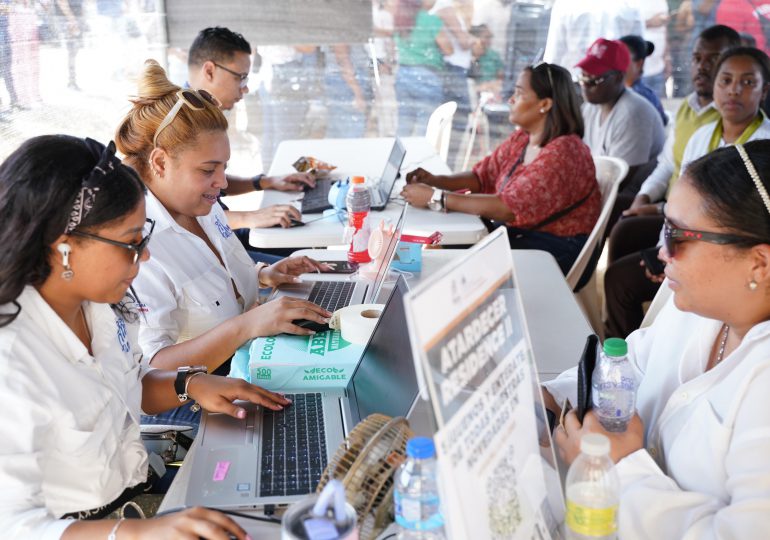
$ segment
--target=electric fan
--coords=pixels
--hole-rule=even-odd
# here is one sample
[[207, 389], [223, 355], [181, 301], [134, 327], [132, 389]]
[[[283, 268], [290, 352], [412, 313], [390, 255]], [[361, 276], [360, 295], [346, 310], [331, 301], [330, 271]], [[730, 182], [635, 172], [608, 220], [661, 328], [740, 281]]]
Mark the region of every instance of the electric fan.
[[321, 477], [317, 490], [319, 494], [330, 479], [338, 479], [343, 482], [348, 502], [356, 509], [359, 525], [359, 535], [363, 540], [374, 539], [389, 523], [393, 503], [394, 473], [406, 458], [406, 443], [413, 435], [406, 419], [402, 417], [393, 418], [379, 414], [372, 414], [360, 422], [336, 451]]

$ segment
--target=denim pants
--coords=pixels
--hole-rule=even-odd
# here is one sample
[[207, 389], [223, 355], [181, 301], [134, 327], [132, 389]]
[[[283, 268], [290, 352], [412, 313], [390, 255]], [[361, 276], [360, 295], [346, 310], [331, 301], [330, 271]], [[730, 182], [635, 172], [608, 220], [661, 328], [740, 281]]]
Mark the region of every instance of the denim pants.
[[419, 135], [424, 135], [431, 113], [443, 102], [443, 87], [441, 78], [438, 70], [424, 66], [407, 66], [399, 66], [396, 78], [396, 93], [398, 104], [398, 136], [412, 136], [415, 132]]
[[507, 227], [509, 242], [512, 249], [531, 249], [547, 251], [554, 257], [562, 272], [566, 276], [586, 242], [588, 235], [582, 234], [570, 237], [561, 237], [550, 233], [512, 227]]

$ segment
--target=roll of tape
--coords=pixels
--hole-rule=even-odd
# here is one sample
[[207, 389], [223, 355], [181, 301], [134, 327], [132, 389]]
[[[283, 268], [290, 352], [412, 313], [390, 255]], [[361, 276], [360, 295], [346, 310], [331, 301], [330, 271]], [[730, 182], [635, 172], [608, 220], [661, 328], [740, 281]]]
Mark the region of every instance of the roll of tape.
[[348, 306], [335, 312], [330, 321], [329, 326], [333, 329], [339, 329], [343, 339], [351, 343], [365, 345], [368, 341], [375, 326], [384, 308], [384, 304], [363, 304], [359, 305]]

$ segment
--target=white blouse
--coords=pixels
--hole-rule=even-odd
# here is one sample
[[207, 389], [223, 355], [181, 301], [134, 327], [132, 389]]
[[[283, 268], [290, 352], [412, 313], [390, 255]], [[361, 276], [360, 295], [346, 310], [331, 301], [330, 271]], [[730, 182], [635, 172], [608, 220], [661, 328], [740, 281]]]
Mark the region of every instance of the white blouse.
[[[229, 319], [242, 313], [256, 302], [258, 291], [255, 264], [228, 225], [222, 208], [216, 203], [208, 215], [196, 218], [224, 262], [224, 267], [204, 241], [178, 224], [154, 195], [149, 191], [146, 197], [146, 215], [157, 222], [149, 245], [150, 259], [142, 265], [134, 284], [143, 314], [140, 318], [139, 341], [146, 358], [151, 359], [161, 349], [197, 337]], [[233, 283], [243, 299], [237, 300]]]
[[[140, 436], [141, 380], [148, 368], [141, 364], [142, 352], [131, 347], [130, 327], [105, 304], [91, 304], [83, 307], [91, 331], [93, 356], [33, 287], [27, 286], [18, 301], [23, 310], [11, 324], [0, 329], [0, 410], [4, 411], [0, 429], [0, 534], [4, 539], [57, 539], [73, 521], [58, 519], [64, 514], [93, 509], [112, 502], [127, 488], [146, 480], [148, 458]], [[0, 306], [3, 312], [16, 311], [12, 305]]]
[[[759, 323], [749, 331], [738, 348], [710, 371], [705, 371], [711, 349], [723, 323], [677, 310], [671, 297], [651, 327], [639, 330], [628, 336], [629, 356], [638, 371], [637, 409], [645, 425], [645, 447], [622, 459], [616, 466], [621, 482], [621, 496], [619, 510], [619, 532], [622, 539], [670, 539], [765, 538], [770, 528], [770, 322]], [[544, 384], [560, 403], [567, 396], [574, 404], [576, 377], [573, 369]]]

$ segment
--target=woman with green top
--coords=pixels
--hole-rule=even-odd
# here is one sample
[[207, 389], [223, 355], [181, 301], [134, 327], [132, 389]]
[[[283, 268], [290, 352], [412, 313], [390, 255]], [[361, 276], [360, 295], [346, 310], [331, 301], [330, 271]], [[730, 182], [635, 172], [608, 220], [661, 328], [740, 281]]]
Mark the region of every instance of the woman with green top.
[[399, 106], [398, 135], [403, 136], [410, 136], [416, 131], [420, 133], [424, 132], [431, 112], [443, 101], [443, 88], [441, 75], [444, 65], [443, 56], [452, 52], [442, 20], [438, 16], [428, 14], [436, 0], [401, 0], [396, 15], [396, 28], [399, 29], [395, 37], [399, 59], [399, 67], [396, 79], [396, 93]]

